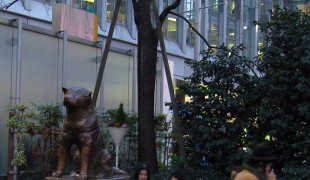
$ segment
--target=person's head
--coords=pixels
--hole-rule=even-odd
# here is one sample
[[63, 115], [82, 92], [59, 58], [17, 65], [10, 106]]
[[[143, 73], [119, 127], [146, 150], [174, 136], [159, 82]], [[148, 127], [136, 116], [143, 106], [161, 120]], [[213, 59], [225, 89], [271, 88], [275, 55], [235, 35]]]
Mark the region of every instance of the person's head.
[[271, 166], [276, 159], [275, 155], [274, 157], [274, 153], [273, 149], [268, 146], [264, 144], [260, 144], [262, 145], [258, 145], [254, 150], [250, 158], [250, 160], [249, 164], [253, 167], [257, 169], [262, 173], [264, 173], [266, 169], [271, 170]]
[[175, 172], [173, 173], [169, 176], [168, 180], [185, 180], [184, 176], [182, 176], [184, 175], [179, 172]]
[[231, 179], [234, 179], [235, 176], [238, 172], [236, 168], [233, 168], [230, 175], [231, 175]]
[[150, 174], [148, 165], [144, 163], [140, 163], [142, 164], [138, 164], [138, 166], [136, 168], [134, 175], [134, 180], [149, 180], [150, 178]]

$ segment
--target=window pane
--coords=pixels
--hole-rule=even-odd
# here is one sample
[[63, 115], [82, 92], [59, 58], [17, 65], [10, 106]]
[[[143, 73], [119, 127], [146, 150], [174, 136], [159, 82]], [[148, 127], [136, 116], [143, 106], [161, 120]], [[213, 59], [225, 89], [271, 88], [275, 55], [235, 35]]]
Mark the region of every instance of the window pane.
[[95, 13], [95, 0], [72, 0], [70, 5], [75, 8], [84, 10], [91, 13]]
[[122, 0], [121, 3], [121, 4], [118, 16], [117, 21], [118, 22], [124, 25], [126, 24], [126, 0]]
[[[118, 14], [117, 23], [121, 25], [126, 25], [126, 0], [122, 0], [121, 3], [120, 9]], [[107, 0], [107, 18], [108, 20], [112, 20], [113, 13], [115, 8], [116, 2], [116, 0]]]
[[113, 15], [114, 5], [114, 0], [107, 0], [107, 19], [111, 20]]
[[209, 10], [208, 19], [209, 17], [209, 29], [208, 27], [209, 41], [211, 46], [218, 46], [219, 40], [219, 18], [218, 5], [218, 1], [213, 1], [214, 4], [211, 4], [213, 8]]
[[292, 2], [294, 8], [292, 9], [298, 8], [296, 9], [300, 10], [305, 13], [309, 13], [310, 12], [309, 7], [310, 9], [310, 2], [306, 3], [308, 2], [302, 1], [298, 1], [300, 2]]
[[72, 3], [71, 6], [75, 8], [82, 9], [81, 5], [81, 1], [79, 0], [72, 0], [71, 3]]
[[178, 19], [176, 17], [172, 16], [168, 16], [167, 20], [165, 20], [162, 28], [163, 34], [163, 36], [170, 40], [176, 41], [178, 40], [177, 31], [177, 27]]
[[[178, 18], [176, 16], [169, 14], [163, 25], [162, 30], [163, 32], [163, 36], [170, 40], [177, 41], [178, 39], [177, 29], [178, 23]], [[163, 8], [164, 8], [170, 5], [176, 1], [173, 0], [164, 0], [163, 3]], [[172, 11], [177, 12], [178, 12], [179, 9], [178, 8]]]
[[210, 45], [215, 47], [218, 46], [219, 39], [218, 34], [218, 32], [216, 31], [210, 31], [209, 38]]
[[[194, 26], [195, 19], [195, 15], [194, 12], [195, 14], [194, 7], [195, 5], [194, 0], [187, 0], [186, 3], [186, 17], [189, 22]], [[188, 24], [186, 26], [187, 30], [187, 34], [186, 41], [187, 44], [194, 45], [195, 41], [193, 40], [195, 40], [194, 35], [195, 35], [194, 31], [190, 28]]]
[[[29, 31], [24, 30], [22, 38], [22, 65], [21, 76], [23, 77], [21, 81], [21, 98], [21, 103], [26, 102], [35, 102], [38, 104], [45, 102], [58, 101], [60, 97], [58, 96], [61, 90], [58, 83], [60, 74], [59, 73], [59, 63], [61, 62], [60, 58], [62, 54], [62, 44], [61, 40], [51, 37]], [[60, 56], [56, 55], [60, 53]], [[36, 95], [34, 96], [28, 96], [30, 95]]]
[[231, 20], [228, 20], [228, 36], [229, 38], [233, 38], [234, 40], [235, 36], [235, 22]]
[[94, 13], [95, 13], [95, 11], [94, 0], [83, 0], [82, 3], [82, 9], [89, 12]]
[[217, 0], [213, 0], [211, 3], [213, 4], [209, 4], [212, 6], [212, 10], [214, 11], [218, 11], [219, 10], [218, 7], [219, 1]]
[[260, 0], [259, 9], [259, 19], [261, 22], [265, 22], [268, 21], [269, 18], [267, 12], [268, 12], [266, 7], [266, 3], [265, 5], [264, 0]]
[[[133, 71], [133, 60], [131, 56], [129, 56], [112, 52], [109, 52], [109, 56], [106, 64], [106, 68], [104, 72], [103, 79], [104, 85], [103, 83], [104, 93], [104, 108], [109, 109], [118, 107], [119, 103], [124, 103], [124, 110], [132, 110], [132, 93]], [[122, 94], [122, 96], [119, 95]]]
[[[251, 29], [253, 20], [252, 19], [251, 13], [254, 13], [253, 9], [252, 9], [247, 5], [250, 3], [246, 3], [244, 4], [243, 19], [243, 28], [242, 26], [243, 34], [243, 42], [242, 42], [246, 49], [243, 52], [246, 57], [250, 57], [251, 47]], [[246, 0], [245, 2], [247, 2]]]
[[227, 40], [228, 48], [232, 48], [235, 44], [235, 39], [229, 39]]
[[[164, 8], [168, 6], [169, 5], [170, 5], [176, 1], [174, 0], [163, 0], [163, 6]], [[179, 7], [178, 7], [174, 10], [172, 11], [176, 12], [179, 12]]]
[[228, 3], [228, 7], [227, 5], [228, 11], [228, 16], [233, 17], [235, 16], [236, 5], [235, 4], [235, 0], [229, 0]]
[[232, 47], [234, 45], [235, 39], [235, 30], [236, 32], [235, 28], [236, 30], [235, 25], [235, 20], [228, 19], [227, 34], [227, 43], [229, 47]]
[[177, 18], [172, 17], [168, 17], [167, 32], [168, 30], [167, 34], [168, 32], [167, 37], [168, 39], [177, 41]]

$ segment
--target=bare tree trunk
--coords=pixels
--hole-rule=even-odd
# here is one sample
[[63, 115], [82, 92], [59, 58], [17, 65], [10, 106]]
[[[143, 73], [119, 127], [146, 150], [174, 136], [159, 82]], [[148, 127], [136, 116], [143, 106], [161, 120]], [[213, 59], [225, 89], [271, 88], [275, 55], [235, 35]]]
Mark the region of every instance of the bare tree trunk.
[[157, 49], [158, 39], [156, 36], [156, 32], [151, 23], [150, 14], [150, 1], [140, 1], [139, 4], [139, 12], [137, 13], [139, 18], [139, 23], [137, 24], [138, 32], [138, 157], [139, 161], [147, 162], [147, 163], [151, 164], [150, 170], [153, 173], [158, 171], [156, 148], [155, 126], [154, 119], [154, 98], [156, 69], [157, 53]]
[[[151, 8], [152, 0], [132, 0], [134, 10], [135, 20], [136, 25], [138, 29], [138, 157], [139, 161], [147, 162], [151, 165], [150, 169], [152, 173], [158, 172], [158, 167], [156, 149], [156, 144], [154, 114], [154, 97], [155, 87], [156, 71], [157, 53], [158, 37], [155, 29], [152, 25], [151, 20]], [[162, 24], [168, 14], [170, 10], [174, 9], [180, 4], [181, 0], [177, 0], [171, 5], [170, 5], [164, 9], [160, 17], [161, 23]]]

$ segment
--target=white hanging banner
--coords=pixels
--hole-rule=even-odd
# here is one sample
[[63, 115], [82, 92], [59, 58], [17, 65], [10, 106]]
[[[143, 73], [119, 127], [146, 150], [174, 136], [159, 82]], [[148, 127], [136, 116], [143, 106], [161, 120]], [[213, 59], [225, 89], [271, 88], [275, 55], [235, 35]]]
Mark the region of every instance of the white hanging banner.
[[74, 36], [92, 41], [97, 41], [98, 29], [98, 18], [96, 14], [90, 13], [86, 11], [71, 7], [65, 4], [54, 4], [53, 7], [53, 14], [52, 27], [53, 31], [62, 31], [66, 30], [70, 36]]

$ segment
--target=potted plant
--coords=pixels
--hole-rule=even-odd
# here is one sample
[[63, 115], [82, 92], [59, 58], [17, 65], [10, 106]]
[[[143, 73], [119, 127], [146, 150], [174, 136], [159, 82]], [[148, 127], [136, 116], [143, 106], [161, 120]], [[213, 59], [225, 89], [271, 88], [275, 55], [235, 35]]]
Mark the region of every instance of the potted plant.
[[108, 127], [114, 127], [118, 128], [123, 127], [123, 128], [128, 127], [128, 116], [126, 112], [125, 112], [123, 108], [123, 104], [121, 102], [119, 106], [117, 109], [112, 110], [108, 110], [109, 115], [110, 113], [110, 118], [111, 118], [108, 122]]
[[116, 161], [116, 168], [118, 168], [118, 160], [119, 150], [119, 146], [121, 142], [122, 141], [129, 130], [128, 114], [124, 111], [122, 102], [119, 106], [117, 109], [116, 109], [108, 111], [108, 114], [109, 112], [111, 118], [109, 122], [108, 123], [108, 131], [112, 138], [115, 145]]

